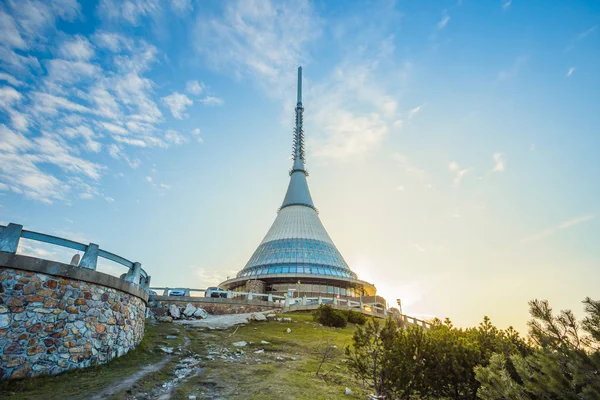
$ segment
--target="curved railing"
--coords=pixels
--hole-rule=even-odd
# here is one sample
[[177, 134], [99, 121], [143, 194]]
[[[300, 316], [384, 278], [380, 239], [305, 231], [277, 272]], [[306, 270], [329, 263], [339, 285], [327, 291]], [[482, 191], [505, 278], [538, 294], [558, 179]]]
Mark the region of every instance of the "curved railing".
[[41, 233], [32, 231], [24, 230], [22, 225], [10, 223], [6, 226], [0, 225], [0, 251], [12, 253], [16, 253], [20, 239], [23, 238], [50, 244], [84, 252], [84, 254], [78, 262], [74, 259], [71, 264], [78, 267], [96, 270], [98, 256], [127, 267], [128, 271], [124, 278], [127, 281], [137, 284], [145, 290], [149, 289], [151, 277], [141, 267], [141, 263], [130, 261], [122, 257], [99, 248], [98, 244], [90, 243], [87, 245], [72, 240]]

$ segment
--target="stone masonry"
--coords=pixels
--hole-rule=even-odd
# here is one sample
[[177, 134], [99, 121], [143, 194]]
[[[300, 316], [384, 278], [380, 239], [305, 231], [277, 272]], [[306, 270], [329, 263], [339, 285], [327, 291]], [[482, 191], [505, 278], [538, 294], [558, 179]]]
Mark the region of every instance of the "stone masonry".
[[55, 374], [68, 370], [107, 362], [126, 353], [137, 346], [142, 339], [144, 330], [146, 303], [140, 298], [125, 292], [93, 283], [24, 270], [0, 267], [0, 379], [11, 379], [48, 374]]

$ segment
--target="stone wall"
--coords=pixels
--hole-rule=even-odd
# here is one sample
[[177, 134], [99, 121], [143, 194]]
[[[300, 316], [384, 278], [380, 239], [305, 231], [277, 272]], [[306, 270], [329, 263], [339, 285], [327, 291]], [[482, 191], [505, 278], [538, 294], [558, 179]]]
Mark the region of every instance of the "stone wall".
[[256, 293], [265, 293], [265, 291], [266, 285], [264, 281], [258, 280], [248, 280], [245, 285], [245, 288], [247, 292]]
[[189, 303], [195, 307], [204, 309], [209, 315], [238, 314], [267, 311], [282, 308], [282, 304], [257, 300], [214, 298], [187, 297], [150, 296], [148, 305], [155, 316], [159, 316], [168, 315], [169, 305], [174, 304], [181, 308], [186, 306]]
[[[104, 363], [113, 358], [121, 356], [137, 346], [143, 338], [146, 307], [145, 301], [140, 297], [103, 285], [43, 273], [5, 267], [0, 267], [0, 377], [12, 379], [43, 374], [56, 374], [66, 370]], [[106, 275], [95, 271], [88, 270], [83, 273]], [[63, 269], [69, 266], [59, 265]]]

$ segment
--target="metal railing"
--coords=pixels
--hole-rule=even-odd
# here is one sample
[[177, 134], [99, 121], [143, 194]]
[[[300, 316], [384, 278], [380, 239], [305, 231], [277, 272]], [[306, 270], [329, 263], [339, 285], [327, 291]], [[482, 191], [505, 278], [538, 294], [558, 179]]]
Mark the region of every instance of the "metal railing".
[[326, 304], [339, 305], [346, 304], [350, 309], [355, 308], [368, 313], [388, 315], [385, 304], [378, 302], [364, 302], [361, 300], [338, 299], [337, 297], [325, 297], [321, 296], [317, 297], [294, 297], [260, 293], [231, 291], [217, 291], [206, 289], [180, 288], [158, 287], [153, 287], [149, 290], [158, 291], [162, 291], [162, 296], [172, 296], [170, 297], [183, 296], [190, 297], [192, 292], [204, 293], [206, 297], [212, 297], [211, 294], [216, 294], [220, 297], [224, 295], [222, 298], [233, 299], [237, 297], [246, 297], [247, 301], [257, 299], [269, 302], [276, 302], [284, 304], [284, 308], [288, 308], [293, 306], [297, 307]]
[[99, 248], [98, 244], [90, 243], [87, 245], [72, 240], [32, 231], [24, 230], [22, 225], [10, 223], [6, 226], [0, 225], [0, 251], [12, 253], [16, 253], [21, 238], [27, 239], [59, 246], [75, 250], [85, 252], [77, 263], [72, 262], [72, 265], [93, 270], [96, 270], [98, 257], [112, 261], [127, 267], [128, 271], [124, 278], [128, 282], [136, 283], [144, 289], [148, 291], [151, 278], [141, 267], [141, 263], [137, 262], [132, 262], [122, 257]]

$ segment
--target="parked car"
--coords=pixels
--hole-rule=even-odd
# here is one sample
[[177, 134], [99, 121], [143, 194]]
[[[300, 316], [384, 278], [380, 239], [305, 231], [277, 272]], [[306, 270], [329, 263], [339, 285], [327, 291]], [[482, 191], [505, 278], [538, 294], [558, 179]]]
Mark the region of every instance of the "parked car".
[[205, 297], [218, 298], [227, 298], [227, 292], [222, 289], [223, 288], [217, 287], [208, 287], [205, 293]]
[[148, 290], [149, 295], [156, 296], [157, 294], [157, 292], [153, 290]]
[[183, 289], [173, 289], [169, 291], [169, 296], [185, 296], [185, 290]]

